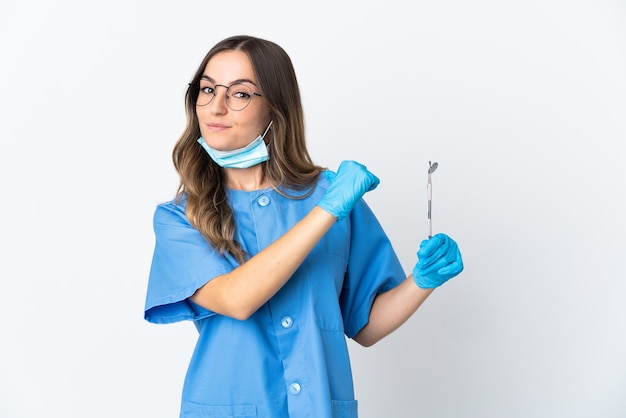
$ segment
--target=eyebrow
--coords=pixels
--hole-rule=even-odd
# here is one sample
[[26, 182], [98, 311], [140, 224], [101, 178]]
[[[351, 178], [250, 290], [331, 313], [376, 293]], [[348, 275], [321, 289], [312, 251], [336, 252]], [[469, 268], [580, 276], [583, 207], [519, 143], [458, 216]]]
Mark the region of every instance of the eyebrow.
[[[249, 79], [245, 78], [241, 78], [233, 81], [228, 84], [228, 86], [239, 83], [249, 83], [257, 87], [258, 87], [256, 83]], [[217, 84], [215, 80], [212, 78], [206, 75], [201, 75], [203, 76], [199, 79], [201, 80], [205, 80], [210, 82], [214, 84]]]

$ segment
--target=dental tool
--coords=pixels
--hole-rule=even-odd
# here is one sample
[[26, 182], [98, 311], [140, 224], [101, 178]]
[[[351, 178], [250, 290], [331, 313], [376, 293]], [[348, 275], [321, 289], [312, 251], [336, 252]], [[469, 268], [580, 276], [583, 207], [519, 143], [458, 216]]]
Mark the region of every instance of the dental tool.
[[428, 211], [429, 233], [428, 238], [430, 239], [432, 236], [432, 183], [431, 174], [436, 170], [438, 166], [437, 162], [431, 163], [433, 162], [429, 161], [429, 166], [427, 180], [427, 185], [428, 207]]

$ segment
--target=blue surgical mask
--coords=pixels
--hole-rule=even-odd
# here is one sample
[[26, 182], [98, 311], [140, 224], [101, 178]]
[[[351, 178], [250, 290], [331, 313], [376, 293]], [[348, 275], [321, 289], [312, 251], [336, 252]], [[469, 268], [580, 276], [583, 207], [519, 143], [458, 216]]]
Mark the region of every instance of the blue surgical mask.
[[263, 134], [259, 136], [246, 146], [238, 149], [227, 151], [222, 151], [209, 147], [201, 136], [197, 141], [217, 164], [224, 168], [248, 168], [268, 160], [269, 158], [267, 147], [264, 141], [264, 137], [272, 125], [273, 121], [271, 121]]

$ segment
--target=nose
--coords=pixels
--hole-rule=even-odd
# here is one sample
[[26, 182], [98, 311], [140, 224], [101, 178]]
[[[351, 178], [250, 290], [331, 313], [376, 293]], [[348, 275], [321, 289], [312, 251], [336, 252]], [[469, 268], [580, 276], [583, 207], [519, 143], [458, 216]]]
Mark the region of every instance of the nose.
[[[212, 114], [222, 114], [227, 112], [228, 108], [226, 105], [226, 100], [227, 86], [219, 85], [215, 85], [215, 96], [208, 105], [209, 108]], [[217, 87], [223, 87], [221, 94], [220, 89]]]

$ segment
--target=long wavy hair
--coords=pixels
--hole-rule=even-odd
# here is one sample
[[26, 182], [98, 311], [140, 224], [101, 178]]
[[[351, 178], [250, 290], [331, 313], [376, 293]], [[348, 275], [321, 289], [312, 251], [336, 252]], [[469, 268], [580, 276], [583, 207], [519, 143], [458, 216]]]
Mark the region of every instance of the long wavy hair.
[[[306, 147], [304, 119], [299, 87], [291, 59], [280, 46], [270, 41], [250, 36], [242, 35], [227, 38], [216, 44], [203, 59], [190, 83], [185, 95], [185, 103], [187, 120], [185, 130], [174, 146], [172, 157], [174, 165], [180, 177], [180, 182], [177, 192], [177, 199], [187, 198], [186, 215], [190, 222], [205, 238], [215, 248], [222, 254], [229, 253], [242, 264], [248, 256], [234, 239], [235, 225], [233, 213], [227, 201], [224, 170], [213, 161], [196, 141], [201, 136], [196, 110], [196, 101], [199, 93], [200, 79], [209, 60], [218, 53], [227, 50], [237, 50], [246, 53], [251, 61], [258, 84], [269, 107], [273, 125], [265, 138], [270, 156], [268, 161], [261, 163], [264, 177], [274, 188], [287, 197], [300, 198], [311, 192], [323, 168], [314, 164]], [[299, 193], [289, 193], [290, 189]]]

